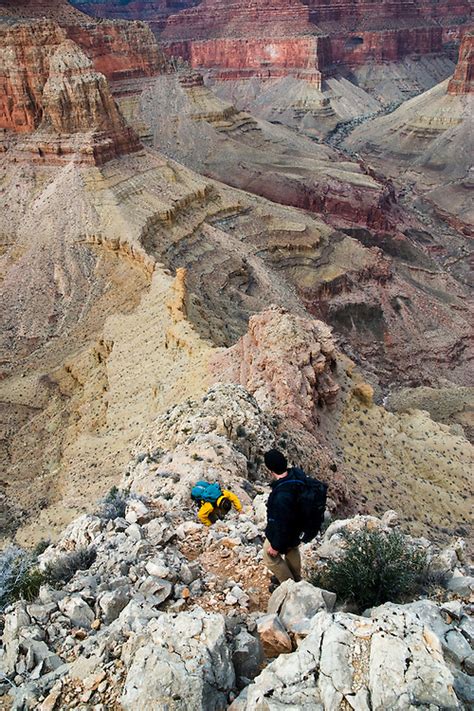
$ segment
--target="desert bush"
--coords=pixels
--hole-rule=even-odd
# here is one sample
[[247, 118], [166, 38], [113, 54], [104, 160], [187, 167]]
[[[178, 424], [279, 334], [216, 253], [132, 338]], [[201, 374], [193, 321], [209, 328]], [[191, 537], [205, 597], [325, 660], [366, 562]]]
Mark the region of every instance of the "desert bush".
[[31, 601], [36, 598], [42, 584], [49, 584], [54, 587], [60, 587], [70, 581], [77, 570], [86, 570], [91, 566], [96, 557], [96, 550], [92, 547], [81, 548], [61, 556], [52, 562], [46, 565], [44, 571], [39, 570], [37, 557], [44, 549], [44, 545], [39, 545], [33, 552], [29, 552], [19, 547], [11, 546], [0, 554], [0, 612], [9, 604], [20, 599]]
[[341, 600], [354, 602], [362, 610], [389, 601], [397, 602], [407, 599], [418, 591], [421, 587], [427, 567], [425, 552], [408, 545], [402, 534], [394, 531], [387, 532], [365, 528], [356, 532], [342, 531], [346, 544], [342, 555], [337, 559], [329, 561], [325, 568], [313, 573], [311, 581], [315, 585], [335, 592]]
[[126, 489], [124, 490], [118, 489], [115, 485], [102, 500], [98, 515], [105, 520], [112, 520], [118, 518], [123, 518], [125, 515], [127, 502], [130, 497], [130, 492]]
[[45, 581], [54, 587], [60, 587], [70, 581], [74, 575], [78, 570], [88, 570], [96, 558], [96, 551], [94, 547], [82, 547], [57, 558], [46, 565], [44, 573]]
[[45, 582], [43, 573], [36, 566], [36, 557], [18, 546], [11, 546], [0, 554], [0, 610], [2, 610], [9, 604], [21, 598], [31, 601], [37, 596], [40, 586]]

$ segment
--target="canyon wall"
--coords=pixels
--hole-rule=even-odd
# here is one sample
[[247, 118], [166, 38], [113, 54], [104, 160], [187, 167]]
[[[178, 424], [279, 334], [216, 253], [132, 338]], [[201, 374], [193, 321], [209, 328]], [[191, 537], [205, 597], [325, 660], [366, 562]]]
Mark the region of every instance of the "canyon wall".
[[474, 33], [470, 32], [465, 34], [460, 48], [458, 63], [453, 77], [449, 83], [448, 88], [448, 93], [452, 95], [463, 94], [467, 94], [474, 91]]
[[235, 79], [251, 77], [260, 77], [264, 78], [284, 76], [290, 73], [298, 78], [303, 78], [316, 84], [317, 88], [321, 88], [321, 74], [318, 68], [318, 37], [305, 36], [307, 37], [279, 38], [265, 40], [252, 38], [243, 40], [239, 38], [225, 38], [206, 41], [189, 42], [185, 40], [168, 43], [163, 47], [168, 56], [181, 57], [190, 63], [192, 67], [204, 69], [214, 69], [214, 77], [222, 79]]
[[[406, 0], [398, 2], [336, 1], [329, 3], [318, 0], [254, 0], [250, 3], [237, 2], [227, 3], [222, 0], [205, 0], [198, 5], [170, 16], [159, 38], [166, 43], [167, 53], [181, 56], [189, 61], [193, 67], [215, 68], [218, 77], [231, 79], [241, 76], [262, 76], [266, 68], [269, 76], [288, 74], [311, 67], [327, 76], [374, 61], [378, 62], [397, 61], [409, 55], [421, 55], [444, 52], [444, 44], [457, 40], [469, 22], [471, 11], [469, 3], [459, 0], [453, 6], [426, 1], [421, 4]], [[287, 43], [283, 53], [292, 55], [292, 63], [281, 59], [283, 43]], [[268, 48], [268, 38], [279, 42], [278, 49]]]

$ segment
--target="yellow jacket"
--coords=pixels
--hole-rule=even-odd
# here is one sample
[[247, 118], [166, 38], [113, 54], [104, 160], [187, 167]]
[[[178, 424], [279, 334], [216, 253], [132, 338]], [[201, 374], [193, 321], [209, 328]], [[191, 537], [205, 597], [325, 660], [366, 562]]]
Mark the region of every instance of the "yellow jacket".
[[215, 505], [209, 502], [203, 503], [200, 508], [198, 514], [199, 519], [204, 525], [209, 526], [214, 522], [210, 520], [210, 516], [219, 505], [220, 502], [224, 497], [229, 499], [236, 510], [240, 511], [242, 507], [241, 503], [237, 496], [231, 492], [223, 489], [223, 495], [218, 500]]

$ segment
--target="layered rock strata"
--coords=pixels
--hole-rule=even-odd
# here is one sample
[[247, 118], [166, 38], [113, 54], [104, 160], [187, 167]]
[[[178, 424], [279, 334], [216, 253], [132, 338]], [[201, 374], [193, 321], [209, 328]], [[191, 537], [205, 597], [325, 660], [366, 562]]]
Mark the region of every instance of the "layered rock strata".
[[452, 95], [466, 94], [474, 92], [474, 33], [470, 32], [465, 34], [462, 41], [459, 53], [459, 57], [455, 72], [453, 77], [448, 84], [448, 93]]
[[377, 179], [356, 162], [351, 162], [330, 148], [294, 134], [286, 129], [263, 121], [257, 121], [247, 113], [238, 111], [230, 104], [219, 99], [205, 86], [199, 72], [183, 72], [159, 76], [143, 94], [137, 112], [128, 118], [134, 126], [147, 125], [154, 145], [170, 157], [199, 172], [237, 187], [263, 196], [273, 201], [298, 207], [320, 214], [336, 226], [353, 225], [383, 229], [390, 225], [397, 229], [393, 220], [398, 216], [394, 194], [389, 183]]
[[[402, 188], [410, 182], [417, 190], [454, 229], [452, 234], [440, 241], [439, 248], [444, 253], [450, 242], [458, 243], [453, 256], [462, 254], [470, 246], [459, 241], [459, 235], [471, 233], [473, 218], [470, 190], [472, 186], [470, 154], [466, 147], [472, 144], [472, 93], [466, 93], [469, 82], [455, 79], [451, 84], [445, 81], [419, 96], [414, 98], [389, 115], [374, 119], [355, 129], [345, 142], [346, 147], [356, 151], [377, 169], [382, 170], [397, 183], [399, 175], [403, 172]], [[461, 68], [456, 76], [469, 76], [469, 69]]]
[[[63, 162], [73, 159], [80, 162], [99, 164], [119, 155], [136, 151], [141, 145], [132, 129], [126, 125], [112, 97], [105, 77], [94, 70], [92, 63], [74, 42], [66, 39], [64, 31], [49, 20], [23, 25], [16, 24], [4, 33], [5, 56], [9, 59], [4, 65], [3, 84], [7, 90], [1, 114], [0, 126], [16, 133], [26, 133], [24, 141], [16, 144], [14, 150], [20, 160]], [[25, 41], [29, 41], [29, 49], [25, 51]]]
[[[148, 26], [142, 22], [118, 22], [110, 21], [94, 22], [88, 17], [75, 9], [65, 0], [55, 3], [45, 1], [38, 3], [27, 0], [13, 3], [3, 0], [0, 4], [0, 17], [6, 27], [2, 31], [8, 30], [8, 26], [17, 22], [50, 20], [58, 23], [68, 38], [76, 42], [93, 61], [96, 70], [104, 74], [108, 80], [116, 82], [152, 76], [161, 71], [164, 65], [163, 57]], [[23, 47], [26, 56], [37, 43], [34, 37], [27, 35], [17, 40]], [[22, 66], [24, 59], [20, 56], [18, 63]]]
[[[444, 44], [456, 38], [469, 21], [471, 13], [470, 5], [464, 0], [457, 2], [454, 8], [429, 2], [424, 3], [422, 8], [411, 0], [378, 3], [376, 14], [372, 3], [362, 1], [328, 3], [273, 0], [269, 3], [259, 0], [244, 4], [237, 2], [230, 5], [219, 0], [206, 0], [197, 6], [170, 16], [161, 35], [167, 44], [167, 52], [185, 57], [194, 67], [206, 67], [216, 70], [216, 77], [229, 79], [251, 76], [276, 76], [295, 73], [295, 69], [320, 72], [323, 78], [342, 70], [363, 65], [370, 61], [383, 62], [400, 60], [411, 54], [420, 55], [442, 52]], [[284, 60], [290, 52], [294, 63]], [[449, 29], [445, 32], [444, 19]]]

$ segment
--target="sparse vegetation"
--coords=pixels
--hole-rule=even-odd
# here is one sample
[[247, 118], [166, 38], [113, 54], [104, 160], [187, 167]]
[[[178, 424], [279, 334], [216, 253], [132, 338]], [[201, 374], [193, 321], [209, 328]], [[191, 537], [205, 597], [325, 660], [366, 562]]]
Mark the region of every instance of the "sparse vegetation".
[[113, 486], [108, 493], [102, 500], [98, 515], [105, 520], [112, 520], [118, 518], [123, 518], [125, 515], [127, 502], [130, 497], [130, 493], [128, 489], [121, 490], [114, 486]]
[[343, 532], [346, 544], [344, 552], [340, 558], [329, 561], [325, 568], [314, 573], [311, 582], [315, 585], [336, 592], [339, 599], [356, 603], [361, 610], [390, 601], [396, 602], [406, 600], [420, 589], [427, 571], [426, 555], [423, 551], [408, 545], [403, 535], [394, 531], [387, 532], [365, 528], [356, 532]]
[[83, 547], [75, 550], [58, 558], [46, 566], [45, 571], [45, 581], [54, 587], [60, 587], [70, 581], [74, 575], [76, 571], [89, 569], [96, 558], [96, 550], [92, 547]]
[[23, 549], [16, 546], [9, 546], [0, 556], [0, 610], [2, 610], [9, 604], [17, 599], [22, 598], [30, 601], [36, 597], [39, 591], [40, 586], [45, 582], [43, 573], [37, 569], [37, 559], [35, 555], [29, 553]]
[[38, 568], [38, 555], [48, 547], [44, 545], [38, 546], [32, 553], [16, 546], [12, 546], [6, 549], [0, 556], [0, 610], [4, 609], [7, 605], [19, 599], [30, 601], [34, 600], [38, 595], [41, 585], [48, 584], [54, 587], [60, 587], [71, 580], [76, 571], [88, 569], [96, 559], [96, 550], [92, 547], [78, 549], [62, 556], [46, 566], [44, 572]]

